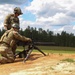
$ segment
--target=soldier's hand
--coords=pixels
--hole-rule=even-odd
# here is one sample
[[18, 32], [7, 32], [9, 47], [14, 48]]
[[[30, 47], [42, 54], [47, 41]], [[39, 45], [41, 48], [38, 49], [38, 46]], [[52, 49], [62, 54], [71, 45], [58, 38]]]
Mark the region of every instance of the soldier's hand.
[[29, 38], [26, 39], [30, 42], [31, 42], [33, 41]]

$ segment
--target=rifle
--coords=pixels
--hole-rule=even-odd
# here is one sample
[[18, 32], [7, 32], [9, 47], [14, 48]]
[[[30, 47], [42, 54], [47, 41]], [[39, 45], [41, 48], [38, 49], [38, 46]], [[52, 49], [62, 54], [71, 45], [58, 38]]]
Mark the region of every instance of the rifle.
[[[24, 50], [23, 51], [16, 54], [15, 53], [15, 58], [18, 54], [20, 59], [21, 58], [24, 57], [23, 63], [24, 61], [25, 63], [26, 59], [27, 61], [31, 53], [34, 49], [39, 51], [40, 52], [45, 56], [47, 55], [42, 51], [42, 50], [37, 47], [33, 41], [31, 43], [27, 42], [26, 43], [24, 42], [20, 42], [23, 44], [21, 44], [24, 48]], [[25, 47], [27, 44], [28, 46], [28, 48], [26, 50]]]

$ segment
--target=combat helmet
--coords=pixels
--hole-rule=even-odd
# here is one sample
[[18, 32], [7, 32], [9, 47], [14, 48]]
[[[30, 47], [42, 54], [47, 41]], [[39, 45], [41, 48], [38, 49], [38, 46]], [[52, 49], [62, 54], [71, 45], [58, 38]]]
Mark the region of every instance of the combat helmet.
[[14, 9], [14, 13], [18, 13], [19, 15], [23, 14], [20, 8], [19, 7], [15, 7]]
[[12, 23], [12, 28], [15, 28], [20, 29], [20, 28], [18, 23], [14, 23], [13, 25]]

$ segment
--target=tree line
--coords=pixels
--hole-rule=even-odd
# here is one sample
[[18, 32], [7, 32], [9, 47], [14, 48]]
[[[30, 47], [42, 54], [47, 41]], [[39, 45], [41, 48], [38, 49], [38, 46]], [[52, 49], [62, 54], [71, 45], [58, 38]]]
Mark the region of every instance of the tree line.
[[[73, 33], [70, 33], [70, 34], [65, 31], [62, 31], [61, 34], [57, 33], [58, 34], [54, 34], [52, 30], [51, 32], [49, 29], [47, 31], [42, 29], [43, 28], [39, 28], [37, 31], [36, 27], [34, 28], [29, 26], [24, 30], [21, 29], [20, 32], [21, 35], [31, 38], [33, 40], [35, 41], [33, 42], [46, 42], [53, 43], [53, 45], [60, 46], [71, 47], [75, 47], [75, 37]], [[0, 38], [5, 31], [4, 30], [0, 30]]]

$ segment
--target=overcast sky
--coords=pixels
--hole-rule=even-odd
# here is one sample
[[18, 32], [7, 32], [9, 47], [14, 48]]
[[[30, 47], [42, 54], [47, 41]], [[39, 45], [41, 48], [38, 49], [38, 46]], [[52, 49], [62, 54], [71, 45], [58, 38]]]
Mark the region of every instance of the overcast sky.
[[48, 29], [54, 32], [55, 33], [61, 33], [62, 31], [66, 31], [67, 33], [71, 33], [75, 34], [75, 0], [0, 0], [0, 28], [3, 28], [3, 22], [6, 15], [10, 13], [14, 13], [13, 12], [14, 7], [20, 7], [22, 9], [23, 15], [19, 16], [20, 20], [20, 27], [24, 29], [28, 26], [35, 27], [38, 29], [38, 28], [42, 28], [46, 30]]

